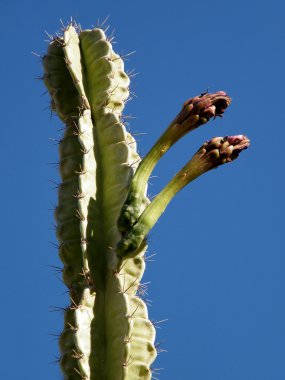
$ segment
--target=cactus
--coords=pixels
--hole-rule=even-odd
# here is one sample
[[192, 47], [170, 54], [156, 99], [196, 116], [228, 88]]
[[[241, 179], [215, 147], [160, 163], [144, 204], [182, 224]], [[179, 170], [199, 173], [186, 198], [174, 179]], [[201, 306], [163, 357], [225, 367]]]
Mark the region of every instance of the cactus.
[[217, 116], [221, 116], [230, 103], [228, 95], [221, 91], [214, 94], [202, 94], [185, 102], [182, 109], [143, 160], [137, 154], [135, 138], [125, 129], [122, 116], [125, 102], [129, 95], [129, 79], [124, 70], [124, 64], [120, 56], [113, 51], [111, 43], [100, 28], [82, 31], [76, 24], [71, 24], [63, 30], [63, 36], [56, 36], [49, 44], [47, 53], [43, 58], [44, 82], [51, 96], [51, 107], [65, 124], [65, 129], [59, 145], [61, 183], [58, 192], [58, 205], [55, 211], [60, 257], [63, 263], [63, 280], [70, 293], [70, 306], [65, 310], [64, 327], [59, 339], [61, 368], [66, 380], [88, 379], [93, 380], [146, 380], [152, 377], [151, 366], [157, 355], [155, 344], [155, 329], [148, 317], [147, 307], [139, 295], [141, 281], [145, 267], [144, 257], [147, 246], [147, 235], [174, 195], [187, 184], [206, 171], [237, 158], [240, 151], [248, 147], [249, 141], [245, 136], [217, 137], [204, 144], [185, 167], [178, 173], [152, 202], [147, 198], [147, 181], [158, 160], [165, 154], [170, 147], [186, 134]]

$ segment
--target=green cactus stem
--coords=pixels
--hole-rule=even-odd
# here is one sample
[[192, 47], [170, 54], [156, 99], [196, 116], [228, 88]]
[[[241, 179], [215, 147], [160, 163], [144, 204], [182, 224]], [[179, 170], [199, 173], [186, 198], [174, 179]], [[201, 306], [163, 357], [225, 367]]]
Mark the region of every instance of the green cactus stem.
[[246, 136], [240, 135], [235, 136], [216, 137], [211, 140], [204, 143], [192, 158], [173, 178], [167, 185], [144, 210], [137, 222], [123, 238], [117, 248], [118, 254], [125, 258], [135, 256], [138, 250], [149, 232], [155, 224], [177, 192], [183, 188], [198, 177], [210, 170], [216, 168], [222, 164], [231, 162], [236, 159], [241, 151], [248, 148], [249, 144], [249, 140]]
[[117, 224], [120, 211], [127, 195], [129, 183], [139, 159], [133, 137], [126, 130], [121, 121], [121, 116], [125, 102], [129, 94], [129, 79], [124, 70], [124, 62], [113, 50], [103, 31], [99, 29], [78, 31], [71, 24], [64, 32], [63, 37], [56, 37], [49, 45], [47, 55], [43, 58], [44, 80], [52, 99], [51, 106], [66, 125], [65, 131], [59, 147], [60, 159], [60, 170], [62, 182], [59, 188], [58, 205], [55, 212], [61, 260], [64, 264], [63, 279], [70, 291], [71, 303], [65, 313], [64, 329], [60, 337], [60, 365], [66, 380], [82, 379], [99, 380], [151, 379], [151, 365], [156, 356], [156, 350], [154, 345], [155, 329], [149, 320], [146, 305], [136, 294], [145, 268], [144, 255], [145, 247], [138, 253], [137, 257], [123, 262], [118, 258], [115, 249], [121, 237]]
[[225, 110], [231, 103], [230, 98], [223, 90], [213, 94], [207, 93], [197, 96], [186, 101], [183, 105], [182, 109], [176, 117], [141, 162], [131, 182], [127, 199], [123, 207], [118, 223], [120, 231], [124, 232], [128, 230], [131, 226], [135, 224], [145, 205], [142, 203], [146, 190], [147, 183], [151, 174], [160, 158], [180, 139], [188, 133], [194, 130], [200, 126], [206, 123], [212, 118], [221, 117]]

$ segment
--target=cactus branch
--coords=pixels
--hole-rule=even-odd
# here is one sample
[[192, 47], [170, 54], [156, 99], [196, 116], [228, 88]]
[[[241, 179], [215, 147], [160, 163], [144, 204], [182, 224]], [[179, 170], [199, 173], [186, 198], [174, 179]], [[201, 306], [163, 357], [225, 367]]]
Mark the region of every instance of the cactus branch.
[[198, 177], [210, 170], [216, 168], [224, 163], [228, 163], [236, 159], [241, 151], [248, 148], [249, 144], [249, 140], [246, 136], [240, 135], [235, 136], [216, 137], [211, 140], [204, 143], [192, 158], [173, 178], [166, 186], [146, 208], [141, 215], [137, 222], [127, 234], [123, 238], [120, 242], [117, 249], [118, 254], [124, 258], [136, 255], [138, 249], [145, 240], [146, 236], [155, 224], [177, 192], [183, 188]]

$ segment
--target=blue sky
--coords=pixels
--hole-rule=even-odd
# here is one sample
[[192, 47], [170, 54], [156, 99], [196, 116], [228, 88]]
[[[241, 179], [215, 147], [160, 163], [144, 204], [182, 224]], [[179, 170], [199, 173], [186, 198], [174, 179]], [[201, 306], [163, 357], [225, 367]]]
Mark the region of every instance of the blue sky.
[[136, 50], [126, 63], [128, 69], [134, 68], [139, 74], [132, 80], [132, 88], [138, 97], [128, 104], [126, 112], [136, 117], [131, 122], [130, 131], [144, 133], [138, 136], [140, 152], [144, 155], [178, 111], [187, 98], [205, 91], [226, 90], [234, 99], [224, 118], [208, 124], [180, 141], [159, 164], [149, 190], [151, 196], [155, 195], [190, 157], [205, 140], [212, 137], [243, 133], [250, 137], [252, 145], [237, 161], [205, 175], [185, 189], [176, 197], [151, 233], [149, 254], [156, 253], [154, 262], [149, 263], [144, 280], [150, 281], [149, 296], [152, 302], [149, 315], [155, 320], [168, 319], [158, 331], [158, 339], [167, 352], [160, 355], [154, 366], [161, 369], [159, 379], [228, 380], [285, 380], [285, 306], [284, 302], [285, 264], [283, 243], [284, 233], [284, 192], [285, 188], [283, 147], [285, 122], [284, 99], [285, 36], [284, 21], [285, 6], [283, 1], [168, 1], [57, 1], [41, 2], [4, 0], [0, 4], [2, 28], [1, 60], [2, 108], [2, 213], [1, 229], [2, 233], [1, 317], [2, 337], [0, 374], [2, 379], [60, 379], [58, 364], [51, 364], [58, 355], [56, 338], [49, 334], [58, 334], [62, 327], [62, 313], [50, 311], [53, 306], [67, 306], [66, 289], [48, 265], [61, 265], [51, 242], [56, 242], [52, 209], [57, 197], [52, 181], [58, 181], [58, 175], [52, 163], [57, 161], [57, 146], [48, 138], [58, 138], [59, 121], [45, 110], [49, 101], [42, 83], [34, 78], [42, 73], [40, 60], [30, 52], [44, 53], [47, 46], [44, 30], [52, 33], [60, 28], [60, 19], [67, 21], [72, 16], [87, 29], [110, 14], [110, 33], [114, 28], [117, 43], [114, 49], [123, 54]]

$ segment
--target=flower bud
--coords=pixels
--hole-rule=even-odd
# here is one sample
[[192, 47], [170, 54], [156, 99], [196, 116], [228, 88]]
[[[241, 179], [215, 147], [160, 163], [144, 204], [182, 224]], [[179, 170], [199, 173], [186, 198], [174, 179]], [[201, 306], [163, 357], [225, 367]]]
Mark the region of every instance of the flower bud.
[[237, 158], [242, 150], [244, 150], [248, 148], [250, 144], [250, 140], [246, 136], [242, 135], [235, 135], [237, 136], [216, 137], [202, 145], [202, 146], [197, 153], [201, 160], [206, 164], [207, 170], [214, 168], [224, 163], [231, 162]]
[[231, 98], [223, 91], [219, 91], [212, 94], [208, 93], [202, 94], [189, 99], [184, 103], [181, 111], [177, 117], [176, 122], [180, 124], [184, 123], [188, 118], [194, 115], [198, 115], [201, 122], [197, 122], [197, 127], [202, 124], [203, 124], [213, 117], [221, 117], [225, 110], [231, 103]]

